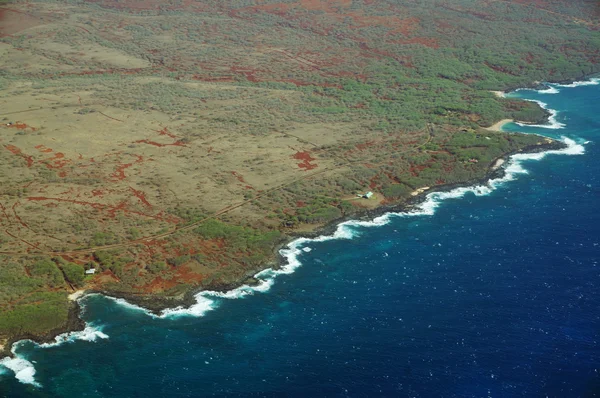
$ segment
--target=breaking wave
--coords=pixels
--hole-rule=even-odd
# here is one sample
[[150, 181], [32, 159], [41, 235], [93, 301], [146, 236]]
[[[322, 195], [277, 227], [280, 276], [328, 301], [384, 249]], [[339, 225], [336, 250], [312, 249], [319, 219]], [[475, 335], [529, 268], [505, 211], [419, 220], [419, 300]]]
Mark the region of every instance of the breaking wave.
[[582, 145], [571, 139], [563, 137], [562, 141], [568, 146], [564, 149], [547, 151], [538, 153], [520, 154], [512, 155], [504, 168], [504, 175], [500, 178], [490, 180], [485, 184], [456, 188], [446, 192], [435, 192], [428, 194], [423, 202], [414, 206], [412, 210], [404, 212], [390, 212], [368, 221], [352, 220], [340, 223], [331, 235], [324, 235], [314, 238], [299, 238], [288, 244], [286, 248], [280, 250], [280, 254], [285, 260], [284, 265], [277, 269], [269, 268], [258, 273], [254, 276], [258, 283], [251, 285], [243, 285], [227, 292], [205, 291], [198, 293], [195, 297], [197, 303], [188, 308], [180, 307], [165, 310], [157, 315], [141, 307], [129, 303], [122, 299], [110, 298], [115, 302], [128, 308], [143, 312], [155, 318], [173, 318], [185, 316], [199, 317], [218, 307], [221, 299], [237, 299], [269, 291], [275, 280], [280, 275], [292, 274], [301, 264], [300, 258], [302, 254], [311, 251], [310, 244], [316, 242], [322, 242], [332, 240], [351, 239], [357, 235], [357, 227], [373, 227], [382, 226], [389, 223], [393, 217], [432, 216], [443, 201], [450, 199], [459, 199], [469, 193], [479, 196], [486, 196], [507, 182], [514, 180], [519, 175], [528, 173], [521, 163], [530, 160], [539, 160], [550, 154], [577, 155], [583, 154], [585, 150]]
[[560, 89], [559, 91], [555, 86], [549, 86], [548, 88], [536, 91], [540, 94], [556, 94], [560, 93]]
[[37, 343], [31, 340], [22, 340], [14, 344], [12, 348], [13, 357], [6, 357], [0, 360], [0, 372], [3, 367], [13, 372], [16, 379], [25, 384], [29, 384], [38, 387], [42, 386], [35, 379], [35, 375], [36, 371], [33, 363], [21, 356], [16, 352], [20, 346], [29, 342], [39, 347], [44, 348], [56, 347], [61, 345], [79, 340], [94, 342], [100, 339], [107, 339], [110, 337], [102, 332], [101, 328], [87, 323], [84, 330], [65, 333], [59, 335], [55, 337], [55, 341], [50, 343]]
[[2, 372], [2, 367], [9, 370], [13, 372], [16, 379], [20, 382], [25, 384], [29, 384], [38, 387], [42, 385], [35, 381], [35, 375], [36, 371], [34, 366], [31, 362], [24, 358], [18, 356], [15, 352], [16, 348], [18, 348], [19, 344], [18, 342], [13, 346], [12, 351], [14, 357], [6, 357], [0, 360], [0, 372]]
[[596, 85], [600, 84], [600, 78], [592, 78], [590, 79], [585, 81], [581, 81], [575, 82], [568, 84], [555, 84], [555, 86], [569, 88], [584, 86]]
[[590, 78], [589, 80], [573, 82], [568, 84], [550, 83], [543, 83], [547, 87], [543, 89], [523, 88], [514, 91], [534, 91], [540, 94], [557, 94], [561, 91], [557, 88], [571, 88], [583, 86], [597, 85], [600, 84], [600, 78]]
[[537, 103], [541, 108], [547, 111], [550, 115], [548, 119], [548, 124], [538, 124], [538, 125], [516, 122], [516, 124], [520, 126], [533, 127], [543, 128], [550, 129], [561, 129], [565, 127], [565, 124], [558, 122], [556, 118], [558, 111], [553, 109], [549, 108], [547, 104], [541, 101], [537, 100], [529, 99], [525, 99], [526, 101], [533, 102]]
[[[268, 268], [258, 273], [254, 276], [258, 283], [251, 285], [247, 284], [226, 292], [204, 291], [195, 295], [196, 303], [189, 307], [178, 307], [164, 310], [158, 315], [145, 308], [128, 302], [121, 298], [102, 296], [113, 301], [120, 306], [143, 313], [155, 319], [175, 318], [185, 316], [200, 317], [219, 306], [220, 300], [242, 298], [258, 293], [268, 292], [279, 275], [291, 274], [302, 265], [300, 258], [302, 254], [311, 251], [310, 243], [334, 240], [351, 239], [357, 235], [356, 227], [373, 227], [382, 226], [389, 223], [393, 217], [432, 216], [443, 201], [450, 199], [459, 199], [470, 193], [479, 196], [488, 195], [507, 182], [514, 180], [521, 174], [529, 173], [523, 166], [524, 161], [541, 159], [550, 154], [580, 155], [585, 152], [584, 146], [571, 139], [563, 137], [562, 141], [568, 146], [564, 149], [533, 153], [512, 155], [504, 167], [504, 177], [490, 180], [485, 184], [456, 188], [446, 192], [435, 192], [427, 194], [423, 202], [413, 207], [411, 211], [384, 214], [369, 221], [352, 220], [340, 223], [332, 235], [325, 235], [314, 238], [299, 238], [288, 244], [286, 248], [279, 250], [286, 262], [278, 269]], [[13, 357], [0, 358], [0, 374], [12, 371], [16, 379], [22, 383], [29, 384], [38, 387], [42, 385], [35, 380], [36, 371], [33, 363], [17, 354], [18, 347], [30, 341], [23, 340], [14, 344], [12, 348]], [[65, 333], [55, 337], [55, 342], [39, 344], [32, 343], [41, 348], [57, 347], [63, 344], [80, 340], [94, 342], [100, 339], [109, 339], [100, 327], [87, 324], [83, 331]], [[545, 103], [537, 100], [529, 100], [537, 103], [551, 114], [548, 125], [528, 125], [517, 123], [524, 126], [554, 129], [560, 129], [566, 126], [556, 120], [557, 110], [549, 109]], [[600, 78], [593, 78], [592, 80], [562, 85], [554, 84], [550, 88], [537, 91], [549, 94], [560, 91], [554, 87], [574, 87], [600, 84]], [[98, 294], [90, 294], [79, 299], [80, 303], [85, 307], [85, 298]]]
[[38, 345], [39, 347], [46, 348], [59, 346], [65, 343], [72, 342], [79, 340], [83, 341], [94, 342], [100, 339], [108, 339], [109, 337], [107, 334], [103, 333], [101, 328], [96, 326], [92, 326], [91, 324], [87, 324], [84, 330], [80, 331], [70, 332], [59, 335], [55, 337], [55, 341], [51, 343], [46, 343], [38, 344], [34, 342], [34, 344]]

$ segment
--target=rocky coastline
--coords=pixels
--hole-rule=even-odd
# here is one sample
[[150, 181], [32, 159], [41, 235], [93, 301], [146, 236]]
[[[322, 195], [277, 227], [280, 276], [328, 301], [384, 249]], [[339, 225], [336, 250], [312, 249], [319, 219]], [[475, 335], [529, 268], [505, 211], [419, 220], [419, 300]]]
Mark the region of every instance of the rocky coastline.
[[[492, 179], [502, 178], [505, 174], [504, 168], [498, 166], [498, 162], [504, 163], [513, 155], [517, 153], [536, 153], [566, 148], [566, 144], [560, 141], [550, 140], [543, 137], [547, 142], [528, 146], [518, 151], [509, 152], [492, 160], [488, 166], [487, 171], [482, 177], [456, 183], [439, 185], [420, 191], [417, 195], [402, 199], [396, 202], [379, 206], [373, 209], [358, 209], [324, 225], [318, 225], [311, 231], [305, 231], [301, 233], [287, 232], [288, 238], [275, 247], [272, 261], [255, 270], [249, 270], [245, 276], [235, 283], [206, 286], [201, 288], [194, 287], [176, 296], [168, 296], [126, 293], [89, 289], [80, 298], [88, 294], [98, 293], [115, 298], [119, 298], [157, 314], [166, 308], [183, 307], [189, 307], [195, 303], [195, 295], [206, 290], [225, 292], [236, 288], [242, 285], [252, 285], [258, 283], [254, 275], [267, 268], [279, 268], [284, 264], [285, 258], [278, 252], [294, 240], [302, 237], [309, 238], [332, 234], [340, 223], [351, 220], [371, 220], [386, 213], [409, 211], [417, 205], [423, 202], [429, 193], [447, 191], [457, 188], [482, 184], [486, 184]], [[0, 348], [0, 358], [7, 356], [12, 356], [11, 347], [16, 342], [29, 339], [39, 343], [53, 342], [56, 336], [65, 333], [83, 330], [86, 323], [80, 318], [81, 308], [77, 300], [71, 303], [69, 310], [67, 322], [61, 327], [40, 335], [27, 334], [11, 336]]]

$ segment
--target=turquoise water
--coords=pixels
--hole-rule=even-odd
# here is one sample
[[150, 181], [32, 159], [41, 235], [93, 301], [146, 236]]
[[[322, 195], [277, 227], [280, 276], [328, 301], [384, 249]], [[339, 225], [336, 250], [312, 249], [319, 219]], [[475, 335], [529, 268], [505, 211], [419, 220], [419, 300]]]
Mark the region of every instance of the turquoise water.
[[556, 86], [547, 92], [521, 91], [510, 95], [540, 101], [558, 112], [547, 127], [506, 126], [508, 130], [532, 132], [571, 139], [569, 149], [560, 154], [522, 156], [508, 165], [508, 177], [491, 185], [433, 195], [412, 214], [388, 215], [369, 223], [345, 223], [333, 238], [296, 242], [285, 254], [291, 263], [281, 272], [266, 271], [259, 276], [264, 280], [258, 291], [246, 287], [223, 295], [199, 294], [198, 305], [153, 318], [142, 310], [96, 294], [81, 300], [88, 329], [52, 346], [41, 347], [27, 341], [16, 346], [17, 359], [4, 359], [0, 372], [0, 396], [126, 397], [171, 396], [285, 396], [506, 397], [522, 396], [583, 397], [600, 395], [598, 332], [600, 328], [600, 222], [599, 212], [600, 179], [600, 85], [573, 87]]

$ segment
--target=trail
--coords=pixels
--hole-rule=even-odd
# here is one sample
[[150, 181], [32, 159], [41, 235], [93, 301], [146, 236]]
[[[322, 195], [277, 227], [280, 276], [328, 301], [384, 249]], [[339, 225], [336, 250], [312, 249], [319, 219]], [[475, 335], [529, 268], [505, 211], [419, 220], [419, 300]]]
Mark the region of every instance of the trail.
[[[90, 254], [99, 250], [108, 250], [128, 247], [146, 243], [149, 241], [168, 237], [183, 231], [188, 231], [209, 220], [216, 219], [220, 216], [239, 208], [271, 193], [301, 181], [354, 164], [363, 162], [361, 160], [353, 161], [327, 151], [323, 151], [335, 158], [344, 162], [334, 167], [323, 169], [282, 184], [259, 193], [252, 198], [233, 205], [228, 206], [221, 210], [213, 214], [188, 225], [177, 228], [167, 232], [137, 239], [122, 243], [67, 251], [42, 251], [34, 253], [54, 256], [67, 255]], [[432, 126], [428, 124], [427, 128], [428, 136], [426, 141], [418, 146], [409, 148], [405, 151], [396, 153], [404, 153], [418, 149], [431, 141], [434, 131]], [[32, 253], [0, 251], [0, 254], [16, 256], [24, 256], [31, 255]], [[282, 133], [296, 138], [303, 142], [317, 147], [317, 144], [304, 140], [290, 134]], [[10, 235], [18, 239], [18, 237]]]

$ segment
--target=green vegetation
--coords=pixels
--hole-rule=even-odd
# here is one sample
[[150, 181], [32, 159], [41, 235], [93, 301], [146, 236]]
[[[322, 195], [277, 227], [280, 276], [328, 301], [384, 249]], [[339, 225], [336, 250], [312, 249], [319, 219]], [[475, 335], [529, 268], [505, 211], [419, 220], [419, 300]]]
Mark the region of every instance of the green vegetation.
[[[0, 60], [0, 97], [12, 116], [0, 125], [7, 139], [0, 151], [3, 228], [0, 244], [5, 252], [19, 251], [21, 257], [6, 257], [0, 267], [0, 337], [48, 331], [65, 323], [68, 306], [66, 295], [71, 288], [92, 287], [118, 293], [178, 295], [191, 289], [228, 286], [244, 280], [274, 259], [274, 248], [301, 224], [323, 224], [369, 207], [406, 200], [417, 189], [481, 179], [497, 157], [541, 143], [541, 137], [491, 132], [484, 128], [504, 118], [538, 123], [547, 115], [536, 103], [495, 96], [490, 90], [504, 90], [543, 82], [577, 78], [600, 71], [600, 12], [594, 1], [422, 1], [249, 0], [186, 2], [167, 0], [162, 2], [37, 0], [30, 4], [16, 2], [0, 16], [11, 19], [18, 12], [19, 23], [7, 24], [0, 41], [7, 56]], [[376, 192], [372, 201], [354, 200], [357, 193]], [[87, 277], [81, 265], [99, 270]], [[33, 256], [35, 251], [50, 253], [56, 258]], [[56, 13], [57, 6], [68, 6], [69, 13]], [[94, 145], [81, 145], [88, 137]]]
[[61, 266], [65, 276], [66, 280], [74, 286], [79, 287], [83, 284], [85, 276], [85, 272], [84, 268], [80, 265], [68, 262], [64, 262]]
[[128, 262], [126, 258], [120, 257], [121, 253], [117, 250], [107, 250], [101, 251], [94, 252], [94, 258], [98, 263], [101, 270], [109, 270], [118, 277], [122, 276], [123, 272], [123, 268]]
[[205, 239], [224, 239], [228, 249], [234, 252], [259, 252], [266, 255], [281, 238], [281, 232], [276, 230], [265, 232], [251, 228], [228, 224], [217, 220], [211, 219], [201, 224], [193, 231]]
[[69, 306], [66, 291], [48, 291], [58, 287], [62, 287], [65, 283], [61, 273], [56, 264], [49, 259], [29, 259], [31, 265], [26, 269], [21, 265], [12, 262], [6, 258], [3, 258], [0, 270], [0, 336], [20, 334], [40, 334], [65, 325]]

